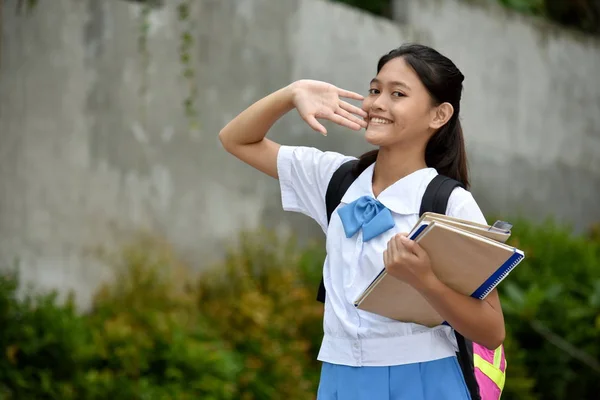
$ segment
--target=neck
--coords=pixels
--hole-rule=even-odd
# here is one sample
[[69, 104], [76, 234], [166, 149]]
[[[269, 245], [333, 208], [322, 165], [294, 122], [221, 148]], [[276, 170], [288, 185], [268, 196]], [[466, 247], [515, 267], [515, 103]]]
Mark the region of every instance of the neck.
[[375, 197], [392, 184], [416, 171], [427, 167], [425, 160], [424, 148], [418, 150], [406, 147], [399, 147], [393, 148], [381, 147], [378, 153], [374, 169], [372, 185]]

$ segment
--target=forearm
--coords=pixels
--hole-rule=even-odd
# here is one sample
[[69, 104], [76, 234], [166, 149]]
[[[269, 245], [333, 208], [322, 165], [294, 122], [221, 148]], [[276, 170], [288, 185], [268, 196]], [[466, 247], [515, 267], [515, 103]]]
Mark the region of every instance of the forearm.
[[[457, 331], [470, 340], [493, 350], [499, 346], [504, 340], [505, 334], [504, 319], [500, 309], [496, 309], [486, 300], [480, 300], [457, 292], [433, 276], [417, 288], [420, 292], [444, 319]], [[496, 291], [489, 295], [494, 297], [500, 307]]]
[[262, 141], [273, 124], [285, 114], [294, 108], [292, 89], [288, 86], [277, 91], [261, 99], [242, 112], [225, 126], [219, 133], [219, 137], [224, 147], [227, 148], [234, 146], [253, 144]]

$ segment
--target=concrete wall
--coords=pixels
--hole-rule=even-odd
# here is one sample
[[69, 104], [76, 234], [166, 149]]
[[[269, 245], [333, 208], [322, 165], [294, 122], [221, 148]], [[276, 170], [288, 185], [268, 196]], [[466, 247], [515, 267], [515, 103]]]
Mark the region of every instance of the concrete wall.
[[519, 213], [538, 220], [551, 215], [560, 221], [572, 224], [577, 231], [600, 221], [600, 80], [600, 41], [507, 11], [490, 0], [463, 1], [457, 0], [396, 0], [398, 16], [423, 30], [422, 41], [442, 51], [455, 61], [466, 76], [462, 110], [462, 119], [467, 137], [474, 185], [473, 191], [486, 210], [503, 214]]
[[[57, 0], [41, 3], [31, 16], [15, 14], [10, 2], [3, 9], [0, 78], [0, 261], [5, 265], [19, 257], [24, 279], [45, 287], [75, 289], [84, 307], [97, 283], [111, 274], [93, 255], [98, 245], [115, 245], [140, 228], [169, 239], [184, 258], [201, 267], [219, 258], [223, 244], [232, 240], [240, 230], [265, 225], [288, 230], [292, 225], [301, 238], [320, 234], [316, 225], [304, 217], [281, 212], [277, 182], [243, 166], [220, 149], [216, 135], [222, 126], [251, 102], [299, 78], [322, 79], [351, 90], [365, 92], [379, 56], [403, 42], [416, 40], [432, 44], [452, 57], [467, 76], [463, 120], [468, 138], [475, 194], [487, 213], [520, 211], [538, 218], [551, 213], [581, 229], [600, 216], [597, 199], [600, 194], [600, 81], [590, 78], [600, 70], [600, 43], [563, 32], [548, 33], [529, 21], [484, 7], [471, 7], [452, 1], [410, 1], [404, 4], [410, 24], [402, 25], [370, 16], [345, 6], [314, 0], [206, 0], [193, 2], [193, 62], [198, 92], [195, 102], [200, 125], [191, 128], [182, 106], [191, 86], [183, 77], [178, 49], [185, 24], [178, 20], [175, 1], [148, 14], [147, 57], [138, 49], [143, 23], [141, 6], [119, 0]], [[285, 143], [312, 145], [357, 155], [367, 149], [359, 133], [332, 127], [327, 139], [313, 132], [293, 112], [276, 124], [272, 137]]]

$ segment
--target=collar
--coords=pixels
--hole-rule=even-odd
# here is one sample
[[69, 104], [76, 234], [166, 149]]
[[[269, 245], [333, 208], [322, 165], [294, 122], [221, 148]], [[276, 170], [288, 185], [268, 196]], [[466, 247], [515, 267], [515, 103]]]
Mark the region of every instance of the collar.
[[[427, 186], [438, 173], [434, 168], [425, 168], [416, 171], [400, 179], [380, 193], [377, 198], [385, 207], [398, 214], [418, 214], [420, 210], [421, 202]], [[372, 181], [375, 164], [372, 164], [360, 174], [358, 178], [350, 186], [342, 198], [341, 203], [348, 204], [362, 196], [367, 196], [374, 197], [372, 189]]]

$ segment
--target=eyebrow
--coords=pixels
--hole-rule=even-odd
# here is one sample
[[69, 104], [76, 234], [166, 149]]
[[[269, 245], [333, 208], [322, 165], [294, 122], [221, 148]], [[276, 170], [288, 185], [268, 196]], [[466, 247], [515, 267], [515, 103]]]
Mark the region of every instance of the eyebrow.
[[[406, 84], [404, 82], [398, 81], [392, 81], [388, 83], [388, 86], [397, 87], [401, 87], [409, 91], [410, 91], [410, 87]], [[373, 78], [370, 83], [373, 84], [382, 84], [382, 82], [376, 78]]]

